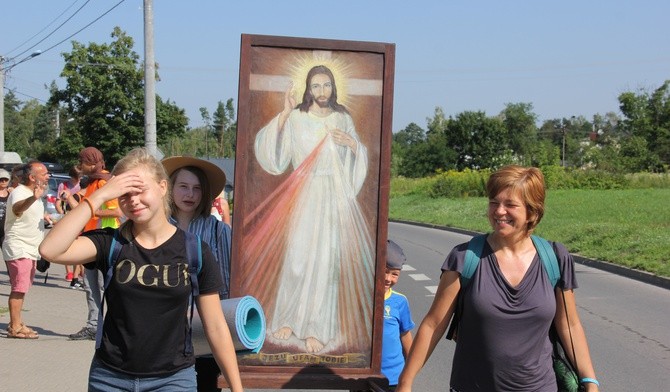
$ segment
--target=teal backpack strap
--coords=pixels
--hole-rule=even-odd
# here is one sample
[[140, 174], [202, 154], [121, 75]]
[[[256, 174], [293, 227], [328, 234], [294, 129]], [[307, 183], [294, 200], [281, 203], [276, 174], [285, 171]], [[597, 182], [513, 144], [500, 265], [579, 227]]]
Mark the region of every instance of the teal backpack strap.
[[479, 264], [487, 236], [487, 233], [473, 237], [469, 242], [465, 257], [463, 270], [460, 277], [461, 284], [461, 288], [467, 287]]
[[463, 290], [467, 287], [479, 264], [487, 236], [487, 234], [483, 234], [474, 237], [469, 241], [465, 256], [463, 270], [460, 277], [461, 288], [460, 289], [457, 298], [457, 304], [450, 324], [446, 335], [446, 339], [451, 340], [451, 339], [455, 340], [454, 336], [457, 330], [459, 321], [463, 311]]
[[557, 258], [554, 250], [550, 243], [543, 238], [533, 235], [532, 234], [531, 238], [538, 254], [546, 271], [553, 288], [555, 288], [561, 275]]

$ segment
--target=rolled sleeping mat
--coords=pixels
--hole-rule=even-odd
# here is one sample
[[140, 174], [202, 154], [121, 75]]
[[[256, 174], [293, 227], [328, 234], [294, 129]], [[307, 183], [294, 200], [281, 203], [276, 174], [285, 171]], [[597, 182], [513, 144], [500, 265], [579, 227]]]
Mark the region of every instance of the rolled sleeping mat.
[[[241, 297], [221, 300], [221, 307], [231, 334], [234, 346], [236, 351], [246, 351], [259, 352], [265, 340], [266, 328], [266, 321], [262, 307], [258, 301], [252, 296]], [[205, 335], [201, 319], [196, 309], [193, 314], [192, 327], [192, 338], [195, 356], [210, 355], [211, 351]]]

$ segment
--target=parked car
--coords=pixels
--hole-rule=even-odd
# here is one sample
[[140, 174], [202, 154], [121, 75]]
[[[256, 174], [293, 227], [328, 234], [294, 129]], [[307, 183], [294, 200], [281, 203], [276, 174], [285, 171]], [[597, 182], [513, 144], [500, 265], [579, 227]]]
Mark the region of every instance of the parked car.
[[42, 162], [45, 166], [47, 169], [49, 173], [67, 173], [65, 172], [63, 167], [60, 163], [48, 162]]
[[[43, 200], [45, 209], [45, 213], [50, 214], [57, 214], [56, 203], [59, 197], [57, 193], [58, 188], [61, 183], [66, 182], [70, 180], [70, 176], [62, 174], [51, 174], [49, 180], [49, 185], [47, 191], [43, 197]], [[45, 228], [49, 228], [52, 226], [45, 222]]]

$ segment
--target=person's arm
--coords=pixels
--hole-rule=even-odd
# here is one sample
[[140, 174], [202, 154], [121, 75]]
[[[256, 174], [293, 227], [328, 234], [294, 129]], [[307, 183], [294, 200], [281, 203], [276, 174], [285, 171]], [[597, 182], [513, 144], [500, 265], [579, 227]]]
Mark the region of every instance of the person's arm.
[[64, 206], [64, 202], [66, 202], [66, 194], [70, 193], [66, 191], [63, 186], [62, 182], [58, 187], [56, 195], [56, 201], [55, 206], [57, 213], [62, 214], [66, 213], [65, 212]]
[[236, 356], [231, 334], [228, 327], [223, 314], [218, 293], [211, 293], [199, 295], [196, 300], [199, 314], [201, 318], [205, 334], [215, 359], [230, 388], [231, 391], [242, 391], [243, 389]]
[[421, 323], [411, 347], [405, 366], [400, 376], [399, 381], [396, 392], [411, 391], [413, 381], [416, 376], [430, 356], [439, 341], [445, 333], [455, 308], [457, 294], [460, 288], [459, 273], [454, 271], [446, 271], [442, 274], [435, 298], [427, 314]]
[[122, 211], [117, 207], [118, 208], [104, 209], [98, 208], [95, 212], [95, 216], [98, 217], [102, 218], [107, 217], [112, 217], [121, 218], [123, 215]]
[[61, 199], [58, 199], [55, 204], [55, 206], [57, 213], [62, 214], [66, 213], [65, 212], [62, 206], [63, 203]]
[[[561, 288], [556, 288], [555, 292], [556, 296], [556, 314], [554, 322], [557, 332], [565, 350], [568, 359], [574, 364], [576, 355], [577, 370], [579, 379], [585, 378], [596, 379], [595, 373], [592, 362], [585, 333], [577, 311], [574, 293], [571, 289], [563, 291]], [[587, 392], [594, 392], [599, 390], [597, 384], [588, 382], [590, 383], [583, 383]], [[572, 352], [571, 335], [574, 344], [575, 356]], [[563, 300], [563, 294], [565, 297], [565, 306]]]
[[403, 334], [401, 334], [400, 338], [402, 347], [403, 355], [406, 360], [409, 355], [409, 354], [413, 340], [412, 334], [411, 331], [408, 331]]
[[223, 214], [222, 215], [222, 221], [230, 226], [231, 225], [231, 221], [230, 210], [228, 202], [224, 197], [220, 198], [220, 203]]
[[29, 208], [35, 201], [39, 200], [44, 193], [46, 188], [47, 184], [42, 184], [39, 182], [37, 182], [32, 186], [33, 194], [27, 198], [19, 201], [14, 202], [12, 206], [12, 210], [15, 215], [19, 216]]
[[65, 223], [56, 225], [52, 228], [39, 246], [39, 251], [43, 258], [55, 263], [71, 265], [87, 263], [96, 259], [96, 248], [92, 241], [85, 237], [79, 237], [79, 234], [91, 217], [91, 210], [95, 211], [107, 200], [113, 199], [128, 193], [141, 192], [144, 186], [140, 177], [129, 172], [111, 178], [106, 186], [101, 187], [62, 218]]
[[292, 110], [296, 107], [296, 103], [295, 99], [292, 94], [293, 88], [293, 83], [291, 82], [285, 93], [284, 100], [284, 107], [282, 112], [280, 113], [278, 121], [278, 129], [280, 135], [284, 127], [285, 123], [289, 116]]

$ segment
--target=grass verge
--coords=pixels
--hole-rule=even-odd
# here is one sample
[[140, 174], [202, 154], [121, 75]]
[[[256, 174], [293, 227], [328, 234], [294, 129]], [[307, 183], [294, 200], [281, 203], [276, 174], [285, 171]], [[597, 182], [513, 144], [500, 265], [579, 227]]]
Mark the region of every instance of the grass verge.
[[[549, 190], [547, 194], [545, 215], [535, 233], [551, 240], [562, 242], [573, 253], [589, 258], [607, 261], [620, 265], [645, 271], [670, 278], [670, 189], [653, 189], [594, 190]], [[393, 219], [434, 224], [482, 232], [490, 230], [486, 216], [487, 198], [431, 198], [421, 192], [391, 192], [389, 217]]]

